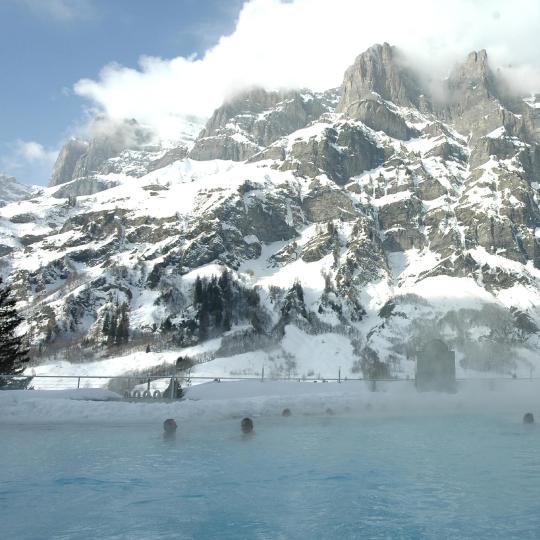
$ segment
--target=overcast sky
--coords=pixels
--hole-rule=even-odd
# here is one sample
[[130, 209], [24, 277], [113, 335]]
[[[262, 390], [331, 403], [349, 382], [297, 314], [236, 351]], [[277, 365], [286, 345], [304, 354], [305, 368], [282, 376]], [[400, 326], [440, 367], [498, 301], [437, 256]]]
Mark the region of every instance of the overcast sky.
[[266, 87], [308, 87], [318, 91], [338, 85], [355, 56], [374, 43], [387, 41], [402, 48], [416, 65], [428, 72], [443, 76], [452, 64], [474, 49], [487, 48], [493, 67], [503, 67], [515, 85], [523, 91], [539, 91], [540, 2], [536, 0], [458, 0], [443, 2], [436, 0], [377, 0], [173, 0], [0, 0], [0, 56], [4, 73], [0, 87], [0, 169], [28, 182], [45, 183], [53, 160], [63, 138], [84, 128], [94, 113], [103, 111], [114, 118], [133, 117], [154, 127], [162, 137], [174, 138], [185, 114], [209, 115], [227, 96], [245, 85], [262, 85]]

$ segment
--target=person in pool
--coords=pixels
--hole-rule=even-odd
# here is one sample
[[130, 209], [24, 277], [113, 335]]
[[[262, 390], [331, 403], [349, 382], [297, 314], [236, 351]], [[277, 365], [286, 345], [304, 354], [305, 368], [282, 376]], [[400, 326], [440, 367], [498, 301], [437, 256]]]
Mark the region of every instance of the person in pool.
[[284, 417], [288, 417], [292, 414], [290, 409], [289, 408], [285, 408], [282, 412], [282, 416]]
[[171, 418], [164, 420], [163, 425], [164, 433], [164, 437], [173, 437], [176, 433], [177, 428], [177, 424], [175, 420]]
[[526, 424], [534, 424], [534, 417], [533, 413], [529, 412], [526, 412], [523, 418], [523, 423]]
[[244, 434], [252, 434], [254, 429], [254, 427], [252, 419], [248, 417], [245, 418], [241, 420], [241, 429]]

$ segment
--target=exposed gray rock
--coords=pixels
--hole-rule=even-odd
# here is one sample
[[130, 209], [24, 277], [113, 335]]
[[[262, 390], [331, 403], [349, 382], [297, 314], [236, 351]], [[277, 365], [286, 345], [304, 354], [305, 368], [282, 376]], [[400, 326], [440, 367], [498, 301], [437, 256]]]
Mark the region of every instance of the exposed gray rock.
[[[366, 283], [378, 279], [388, 271], [385, 253], [381, 242], [373, 223], [365, 217], [359, 217], [355, 222], [351, 232], [351, 236], [345, 247], [345, 251], [341, 258], [341, 263], [337, 271], [336, 282], [338, 290], [345, 297], [349, 297], [357, 311], [362, 308], [358, 299], [359, 291]], [[362, 314], [358, 313], [360, 319]]]
[[308, 92], [304, 93], [298, 91], [280, 92], [269, 92], [260, 88], [255, 88], [246, 92], [241, 93], [216, 110], [201, 133], [200, 138], [221, 135], [230, 125], [233, 132], [244, 132], [256, 145], [267, 146], [283, 136], [302, 128], [328, 110], [328, 96], [318, 96]]
[[327, 222], [338, 218], [342, 218], [348, 221], [355, 218], [358, 214], [354, 207], [350, 197], [344, 192], [340, 190], [327, 187], [323, 187], [314, 182], [311, 187], [311, 191], [303, 200], [302, 206], [308, 220], [314, 222]]
[[395, 252], [404, 251], [415, 248], [420, 249], [424, 248], [425, 241], [424, 236], [416, 229], [401, 227], [395, 227], [386, 231], [383, 243], [384, 249], [389, 252]]
[[430, 201], [438, 198], [448, 193], [447, 188], [443, 185], [439, 179], [430, 177], [424, 179], [417, 184], [415, 192], [419, 199], [426, 201]]
[[301, 258], [306, 262], [315, 262], [332, 253], [339, 249], [339, 240], [336, 229], [330, 221], [324, 231], [317, 231], [317, 234], [302, 247]]
[[73, 173], [73, 178], [77, 178], [84, 177], [97, 172], [101, 164], [107, 160], [118, 155], [124, 150], [128, 148], [137, 148], [144, 139], [142, 135], [137, 133], [136, 124], [126, 122], [110, 132], [106, 131], [93, 138], [89, 143], [87, 150], [78, 160]]
[[443, 117], [452, 121], [460, 133], [477, 138], [486, 135], [500, 126], [505, 126], [509, 133], [518, 133], [521, 128], [521, 120], [510, 111], [505, 109], [501, 104], [504, 100], [501, 85], [490, 68], [486, 51], [482, 51], [469, 53], [465, 62], [455, 68], [448, 79], [446, 88], [447, 96], [444, 104], [438, 108], [439, 112]]
[[[76, 139], [70, 139], [61, 150], [54, 167], [49, 184], [50, 187], [69, 182], [74, 179], [88, 176], [100, 172], [100, 167], [109, 159], [118, 156], [126, 149], [137, 149], [145, 145], [150, 139], [150, 133], [140, 127], [135, 120], [129, 120], [119, 123], [113, 123], [109, 119], [100, 117], [94, 121], [90, 129], [94, 136], [88, 141], [83, 141]], [[111, 163], [111, 170], [106, 165], [103, 173], [118, 172]]]
[[202, 161], [215, 159], [239, 161], [244, 161], [250, 158], [262, 149], [247, 139], [243, 140], [231, 136], [225, 135], [223, 136], [211, 136], [198, 139], [189, 154], [190, 159]]
[[186, 158], [188, 153], [186, 146], [178, 146], [180, 147], [173, 148], [167, 151], [161, 158], [151, 161], [146, 168], [148, 172], [150, 172], [167, 166], [177, 161], [182, 160]]
[[342, 96], [338, 106], [337, 111], [356, 117], [354, 112], [357, 108], [359, 102], [376, 94], [385, 100], [391, 101], [397, 105], [409, 107], [418, 106], [422, 92], [416, 78], [412, 71], [406, 68], [403, 59], [396, 48], [385, 43], [381, 45], [374, 45], [357, 57], [353, 65], [347, 69], [342, 86]]
[[53, 193], [53, 197], [58, 198], [63, 198], [92, 195], [114, 187], [118, 185], [118, 183], [113, 181], [104, 180], [94, 177], [83, 177], [72, 181], [61, 186]]
[[445, 140], [424, 155], [427, 157], [432, 157], [430, 156], [439, 157], [445, 161], [452, 159], [459, 161], [465, 161], [467, 157], [464, 151], [459, 145], [453, 144], [446, 140]]
[[513, 142], [506, 138], [501, 138], [481, 137], [475, 145], [471, 153], [469, 162], [472, 169], [487, 163], [492, 155], [499, 159], [508, 159], [512, 157], [517, 153], [517, 149]]
[[295, 261], [299, 259], [299, 251], [298, 246], [296, 241], [292, 241], [284, 246], [284, 247], [272, 255], [268, 260], [269, 266], [274, 267], [280, 267]]
[[286, 159], [286, 149], [282, 146], [278, 144], [275, 144], [264, 149], [256, 154], [247, 161], [251, 162], [255, 162], [264, 160], [283, 161]]
[[231, 159], [237, 161], [243, 161], [250, 158], [280, 138], [304, 127], [332, 107], [332, 91], [318, 96], [312, 93], [295, 91], [283, 92], [268, 92], [258, 87], [238, 95], [216, 110], [201, 133], [190, 153], [190, 157], [197, 160], [216, 159]]
[[71, 137], [64, 145], [60, 151], [55, 163], [53, 169], [49, 182], [49, 187], [55, 186], [69, 182], [74, 178], [74, 173], [78, 160], [88, 151], [88, 142], [72, 138]]
[[382, 131], [391, 137], [403, 140], [409, 140], [411, 137], [419, 135], [417, 131], [409, 127], [403, 118], [389, 109], [387, 105], [375, 99], [364, 99], [351, 104], [347, 108], [347, 115], [364, 123], [369, 127], [377, 131]]
[[2, 244], [0, 244], [0, 258], [11, 254], [14, 250], [15, 249], [11, 246], [9, 246]]
[[394, 227], [401, 227], [407, 229], [417, 229], [421, 223], [419, 219], [422, 213], [422, 203], [416, 197], [412, 196], [406, 199], [387, 204], [379, 208], [378, 215], [379, 222], [382, 229], [390, 229]]
[[259, 243], [249, 243], [245, 241], [237, 230], [223, 228], [219, 231], [211, 231], [202, 233], [191, 241], [183, 252], [182, 261], [182, 266], [189, 268], [195, 268], [213, 262], [220, 262], [236, 269], [243, 260], [257, 258], [261, 253], [261, 247]]
[[33, 214], [29, 213], [24, 213], [26, 214], [18, 214], [11, 217], [10, 220], [12, 223], [21, 224], [28, 223], [32, 223], [36, 221], [37, 220], [37, 216]]

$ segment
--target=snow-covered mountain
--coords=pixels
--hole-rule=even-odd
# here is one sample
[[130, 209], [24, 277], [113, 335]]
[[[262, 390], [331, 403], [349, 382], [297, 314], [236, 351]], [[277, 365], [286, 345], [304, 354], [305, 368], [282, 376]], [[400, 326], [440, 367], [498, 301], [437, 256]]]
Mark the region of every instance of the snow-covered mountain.
[[[334, 373], [340, 365], [344, 374], [407, 377], [414, 373], [415, 352], [428, 339], [438, 336], [456, 350], [460, 372], [528, 373], [539, 366], [540, 282], [540, 207], [540, 105], [534, 97], [516, 97], [489, 67], [486, 51], [472, 52], [432, 94], [411, 68], [405, 67], [398, 50], [386, 44], [371, 47], [346, 71], [342, 87], [324, 92], [247, 90], [216, 110], [196, 140], [166, 146], [153, 144], [150, 135], [134, 121], [100, 131], [90, 140], [69, 140], [60, 153], [48, 188], [30, 199], [13, 202], [0, 209], [0, 247], [2, 270], [19, 293], [38, 361], [49, 362], [53, 354], [84, 360], [109, 355], [122, 372], [188, 355], [232, 373], [257, 371], [263, 362], [271, 373], [293, 374]], [[132, 355], [132, 364], [116, 357], [150, 344], [151, 351], [173, 351], [159, 355]], [[129, 342], [116, 334], [129, 317]]]
[[10, 203], [28, 198], [34, 193], [38, 191], [37, 188], [28, 186], [17, 181], [15, 177], [0, 173], [0, 207]]

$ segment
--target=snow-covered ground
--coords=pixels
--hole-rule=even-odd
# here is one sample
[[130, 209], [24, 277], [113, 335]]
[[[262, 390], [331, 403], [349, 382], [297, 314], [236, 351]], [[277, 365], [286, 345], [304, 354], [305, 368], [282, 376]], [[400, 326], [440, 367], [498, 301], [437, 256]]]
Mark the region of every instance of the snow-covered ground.
[[[202, 381], [198, 377], [213, 379], [227, 377], [261, 377], [264, 368], [266, 378], [279, 377], [333, 379], [340, 377], [360, 377], [351, 370], [355, 359], [350, 340], [344, 336], [331, 333], [316, 335], [310, 335], [294, 326], [288, 325], [279, 349], [268, 351], [261, 350], [217, 358], [194, 366], [190, 373], [194, 385]], [[80, 376], [84, 377], [80, 382], [81, 387], [105, 387], [110, 381], [109, 377], [114, 377], [164, 364], [170, 365], [173, 374], [176, 359], [181, 355], [193, 357], [197, 355], [216, 351], [220, 347], [221, 339], [214, 339], [200, 345], [176, 351], [153, 353], [138, 352], [123, 356], [87, 363], [73, 364], [65, 361], [28, 368], [25, 374], [48, 376], [33, 379], [32, 386], [36, 389], [65, 389], [77, 386], [77, 379], [63, 378]], [[152, 382], [151, 388], [163, 390], [169, 382]], [[294, 358], [294, 364], [287, 364], [287, 358]], [[92, 376], [104, 378], [92, 380]]]
[[458, 412], [493, 412], [518, 416], [529, 411], [540, 418], [540, 380], [508, 380], [483, 380], [460, 382], [456, 394], [417, 393], [413, 381], [378, 382], [375, 391], [371, 391], [370, 385], [362, 381], [355, 381], [322, 383], [285, 381], [277, 382], [244, 381], [228, 382], [210, 382], [188, 389], [184, 400], [171, 402], [137, 402], [115, 401], [116, 395], [104, 390], [41, 391], [31, 390], [0, 390], [0, 423], [39, 423], [72, 422], [125, 423], [162, 422], [165, 418], [174, 417], [179, 423], [245, 416], [279, 415], [286, 406], [294, 415], [309, 414], [328, 414], [328, 409], [337, 414], [401, 415], [406, 414], [444, 414]]

